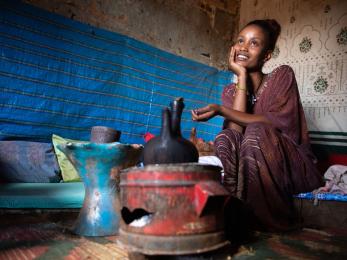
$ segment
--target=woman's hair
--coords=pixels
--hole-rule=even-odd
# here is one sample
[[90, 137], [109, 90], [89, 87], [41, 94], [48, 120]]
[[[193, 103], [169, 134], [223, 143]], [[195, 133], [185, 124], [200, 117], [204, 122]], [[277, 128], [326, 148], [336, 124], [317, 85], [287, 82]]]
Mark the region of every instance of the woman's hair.
[[250, 25], [255, 25], [260, 27], [267, 35], [268, 42], [267, 43], [267, 49], [273, 51], [275, 47], [276, 42], [281, 31], [281, 27], [279, 23], [276, 20], [272, 19], [267, 19], [263, 20], [254, 20], [248, 23], [245, 27], [249, 26]]

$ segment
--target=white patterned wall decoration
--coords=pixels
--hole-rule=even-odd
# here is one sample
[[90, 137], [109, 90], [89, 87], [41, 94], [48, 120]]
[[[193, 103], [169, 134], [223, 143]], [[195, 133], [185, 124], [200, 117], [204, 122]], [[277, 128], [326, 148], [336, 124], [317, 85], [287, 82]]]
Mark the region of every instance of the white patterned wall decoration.
[[[240, 28], [250, 21], [256, 19], [264, 19], [268, 18], [275, 19], [281, 24], [282, 31], [272, 58], [264, 68], [265, 74], [281, 64], [287, 64], [294, 68], [311, 136], [317, 134], [334, 135], [334, 145], [347, 146], [347, 18], [347, 0], [241, 0]], [[316, 141], [323, 144], [325, 141]]]

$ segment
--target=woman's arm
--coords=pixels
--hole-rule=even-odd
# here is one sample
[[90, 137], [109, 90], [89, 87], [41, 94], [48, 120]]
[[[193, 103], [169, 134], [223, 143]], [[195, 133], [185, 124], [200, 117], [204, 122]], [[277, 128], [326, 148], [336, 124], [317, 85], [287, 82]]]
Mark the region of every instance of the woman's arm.
[[217, 115], [223, 116], [226, 120], [229, 120], [241, 126], [246, 126], [251, 123], [255, 123], [259, 122], [266, 123], [272, 123], [263, 115], [255, 114], [251, 114], [244, 112], [238, 111], [234, 109], [231, 109], [221, 105], [215, 104], [210, 104], [206, 106], [192, 111], [192, 119], [195, 121], [206, 121], [212, 118]]
[[[246, 79], [245, 77], [240, 77], [239, 76], [237, 85], [235, 87], [235, 93], [233, 97], [232, 98], [232, 105], [231, 109], [236, 110], [234, 111], [246, 112], [247, 106], [247, 98]], [[227, 119], [227, 123], [226, 127], [234, 129], [242, 133], [243, 131], [243, 126], [238, 124], [238, 123], [228, 120]]]
[[244, 112], [239, 111], [232, 109], [230, 109], [224, 106], [219, 106], [220, 115], [229, 120], [238, 124], [242, 126], [246, 126], [251, 123], [259, 123], [257, 122], [266, 123], [271, 123], [264, 115], [258, 114], [251, 114]]
[[[229, 69], [235, 73], [238, 77], [238, 82], [235, 87], [235, 93], [233, 97], [232, 98], [232, 109], [243, 112], [246, 112], [247, 106], [247, 73], [245, 68], [235, 63], [235, 55], [236, 55], [234, 47], [232, 45], [229, 58]], [[229, 128], [232, 128], [242, 133], [243, 129], [242, 125], [240, 125], [234, 122], [226, 120], [228, 121], [227, 125], [225, 125]]]

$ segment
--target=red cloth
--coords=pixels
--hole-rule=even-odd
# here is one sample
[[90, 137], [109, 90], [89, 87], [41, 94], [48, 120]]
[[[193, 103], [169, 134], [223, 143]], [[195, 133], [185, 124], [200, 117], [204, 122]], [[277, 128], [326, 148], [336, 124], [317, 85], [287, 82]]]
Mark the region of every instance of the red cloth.
[[328, 160], [330, 164], [330, 165], [337, 164], [343, 165], [347, 165], [347, 154], [331, 154], [328, 159]]
[[144, 134], [144, 139], [146, 143], [150, 140], [156, 136], [154, 135], [149, 132], [148, 132]]

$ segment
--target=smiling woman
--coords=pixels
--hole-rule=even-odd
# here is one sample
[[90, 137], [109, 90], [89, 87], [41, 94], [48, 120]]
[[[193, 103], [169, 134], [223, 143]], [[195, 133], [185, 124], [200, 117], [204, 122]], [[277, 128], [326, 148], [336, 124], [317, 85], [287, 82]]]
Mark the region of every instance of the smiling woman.
[[262, 73], [263, 64], [270, 59], [280, 32], [280, 25], [274, 20], [256, 20], [249, 23], [240, 31], [235, 45], [231, 47], [229, 59], [229, 69], [238, 76], [238, 82], [225, 87], [222, 94], [223, 105], [213, 104], [192, 111], [192, 119], [198, 121], [205, 121], [217, 115], [225, 117], [223, 131], [216, 136], [215, 143], [216, 153], [223, 165], [225, 173], [223, 183], [232, 195], [242, 200], [255, 216], [255, 220], [270, 230], [287, 230], [297, 227], [297, 215], [294, 209], [292, 196], [297, 193], [311, 191], [322, 184], [322, 178], [316, 169], [314, 157], [310, 147], [305, 118], [294, 73], [289, 66], [280, 66], [271, 73], [266, 75]]

